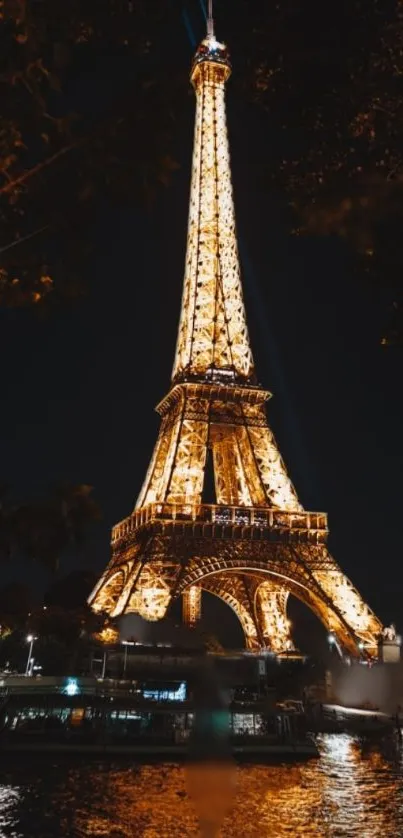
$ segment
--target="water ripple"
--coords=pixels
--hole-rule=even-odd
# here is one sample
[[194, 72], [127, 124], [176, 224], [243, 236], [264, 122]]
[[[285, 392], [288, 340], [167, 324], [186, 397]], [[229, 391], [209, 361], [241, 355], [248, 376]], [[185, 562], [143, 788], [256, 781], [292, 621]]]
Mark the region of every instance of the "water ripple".
[[[319, 741], [321, 758], [307, 763], [272, 766], [242, 766], [237, 769], [237, 785], [235, 802], [223, 829], [226, 838], [288, 838], [292, 836], [310, 838], [397, 838], [403, 835], [403, 768], [401, 755], [392, 747], [388, 750], [364, 746], [352, 736], [322, 736]], [[189, 838], [198, 835], [197, 821], [191, 801], [186, 793], [185, 768], [174, 765], [136, 766], [116, 763], [54, 762], [43, 760], [40, 765], [9, 765], [0, 788], [0, 838], [133, 838], [175, 838], [179, 835]]]

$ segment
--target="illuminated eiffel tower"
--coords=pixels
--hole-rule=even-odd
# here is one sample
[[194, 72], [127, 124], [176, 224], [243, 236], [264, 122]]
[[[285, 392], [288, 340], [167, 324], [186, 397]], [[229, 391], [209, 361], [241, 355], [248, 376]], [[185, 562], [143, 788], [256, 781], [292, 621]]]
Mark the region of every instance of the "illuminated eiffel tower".
[[[277, 653], [293, 648], [286, 608], [290, 593], [306, 604], [351, 655], [374, 655], [382, 625], [327, 551], [327, 514], [304, 511], [289, 477], [266, 418], [265, 404], [271, 395], [257, 384], [247, 328], [240, 274], [226, 121], [225, 86], [232, 70], [226, 46], [216, 40], [210, 11], [207, 34], [195, 54], [191, 75], [197, 102], [186, 263], [181, 316], [171, 387], [157, 408], [161, 418], [161, 427], [146, 478], [132, 514], [112, 529], [112, 558], [89, 600], [94, 610], [105, 611], [114, 617], [133, 612], [149, 620], [163, 619], [171, 602], [182, 596], [184, 620], [193, 626], [200, 616], [202, 590], [210, 591], [232, 607], [241, 622], [248, 649], [268, 648]], [[202, 499], [208, 455], [213, 462], [216, 504], [203, 504]]]

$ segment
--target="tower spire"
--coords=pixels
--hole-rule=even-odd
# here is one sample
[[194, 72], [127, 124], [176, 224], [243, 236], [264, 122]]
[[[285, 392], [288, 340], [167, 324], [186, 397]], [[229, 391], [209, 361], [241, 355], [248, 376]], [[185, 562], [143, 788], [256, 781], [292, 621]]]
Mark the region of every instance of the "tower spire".
[[243, 383], [254, 381], [254, 368], [245, 315], [238, 252], [229, 149], [226, 120], [225, 87], [231, 72], [231, 63], [226, 45], [217, 41], [214, 34], [213, 0], [208, 1], [207, 35], [198, 48], [193, 63], [191, 77], [197, 100], [186, 261], [181, 315], [173, 374], [174, 382], [196, 378], [203, 380], [220, 377], [228, 381]]
[[208, 0], [208, 8], [207, 31], [207, 36], [210, 37], [214, 37], [215, 34], [214, 29], [213, 6], [213, 0]]

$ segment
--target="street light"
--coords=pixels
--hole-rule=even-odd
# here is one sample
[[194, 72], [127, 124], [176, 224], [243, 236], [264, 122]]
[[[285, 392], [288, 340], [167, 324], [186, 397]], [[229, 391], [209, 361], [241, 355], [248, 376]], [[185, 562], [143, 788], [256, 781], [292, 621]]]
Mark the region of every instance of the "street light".
[[29, 647], [28, 657], [27, 662], [25, 674], [27, 676], [33, 673], [31, 672], [33, 671], [30, 672], [32, 657], [33, 647], [34, 643], [37, 638], [34, 635], [30, 634], [26, 636], [26, 641], [30, 644]]
[[107, 657], [107, 652], [105, 649], [103, 657], [103, 662], [101, 678], [103, 681], [105, 678], [106, 669]]
[[133, 646], [137, 644], [133, 641], [128, 641], [124, 640], [120, 642], [122, 643], [120, 644], [124, 646], [124, 660], [123, 673], [123, 677], [125, 677], [126, 673], [127, 664], [127, 660], [128, 646]]
[[337, 651], [341, 659], [343, 659], [343, 654], [340, 646], [337, 639], [336, 635], [332, 632], [328, 634], [328, 642], [331, 649], [334, 647]]

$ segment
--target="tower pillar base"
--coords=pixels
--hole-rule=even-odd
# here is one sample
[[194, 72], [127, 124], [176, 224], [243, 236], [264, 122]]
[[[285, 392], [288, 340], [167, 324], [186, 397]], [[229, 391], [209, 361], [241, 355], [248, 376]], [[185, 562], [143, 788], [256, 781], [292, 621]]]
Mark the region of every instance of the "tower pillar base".
[[194, 585], [185, 590], [182, 595], [182, 618], [185, 625], [190, 628], [194, 628], [201, 617], [201, 603], [202, 591], [199, 586]]

